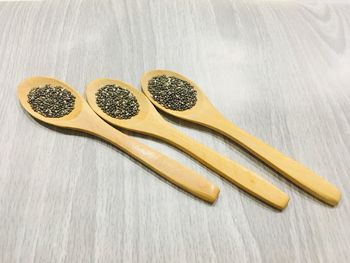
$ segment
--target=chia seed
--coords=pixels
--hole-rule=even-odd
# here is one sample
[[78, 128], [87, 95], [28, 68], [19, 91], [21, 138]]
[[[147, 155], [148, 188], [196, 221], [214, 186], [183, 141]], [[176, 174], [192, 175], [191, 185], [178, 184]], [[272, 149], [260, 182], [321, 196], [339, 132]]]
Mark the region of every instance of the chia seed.
[[153, 99], [164, 107], [171, 110], [182, 111], [190, 109], [196, 104], [197, 100], [197, 93], [193, 86], [188, 82], [178, 78], [170, 76], [162, 75], [151, 78], [148, 83], [148, 89]]
[[51, 118], [59, 118], [69, 114], [73, 111], [75, 103], [75, 96], [71, 92], [60, 86], [46, 85], [42, 87], [36, 87], [31, 90], [28, 94], [28, 102], [33, 110], [38, 113], [46, 117]]
[[138, 114], [139, 110], [139, 105], [135, 96], [128, 90], [115, 85], [106, 85], [98, 90], [96, 94], [96, 102], [100, 109], [105, 113], [111, 117], [119, 119], [129, 119]]

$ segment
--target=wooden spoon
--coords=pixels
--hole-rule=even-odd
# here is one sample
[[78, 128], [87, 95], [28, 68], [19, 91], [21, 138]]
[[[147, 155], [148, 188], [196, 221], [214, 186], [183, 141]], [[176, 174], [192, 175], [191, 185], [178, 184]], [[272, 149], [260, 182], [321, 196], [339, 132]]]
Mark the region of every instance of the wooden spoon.
[[[278, 209], [283, 209], [287, 204], [289, 199], [286, 194], [274, 186], [238, 164], [188, 137], [171, 126], [165, 121], [145, 96], [139, 91], [128, 84], [118, 80], [108, 79], [96, 79], [87, 85], [86, 90], [86, 94], [87, 100], [90, 106], [101, 118], [114, 125], [130, 130], [145, 134], [150, 135], [163, 140], [179, 148], [228, 180], [249, 193], [270, 205]], [[106, 85], [112, 84], [121, 87], [130, 91], [136, 97], [139, 104], [139, 113], [135, 116], [129, 119], [120, 119], [114, 118], [103, 112], [96, 103], [96, 94], [98, 90]]]
[[[175, 72], [166, 70], [154, 70], [146, 73], [142, 76], [141, 81], [142, 90], [151, 102], [159, 109], [169, 114], [210, 128], [226, 136], [244, 148], [288, 179], [313, 196], [326, 203], [333, 206], [337, 205], [341, 197], [340, 191], [334, 186], [310, 170], [294, 160], [284, 155], [275, 149], [244, 131], [239, 128], [220, 114], [196, 84], [189, 79]], [[155, 101], [148, 90], [148, 83], [152, 78], [161, 75], [172, 76], [187, 81], [194, 87], [197, 92], [197, 101], [195, 106], [188, 110], [182, 111], [171, 110], [164, 107]]]
[[[33, 77], [24, 80], [20, 83], [17, 90], [17, 94], [21, 104], [33, 117], [51, 125], [82, 131], [99, 137], [107, 141], [142, 163], [169, 181], [183, 189], [204, 200], [211, 203], [215, 201], [219, 193], [219, 188], [214, 185], [205, 178], [184, 166], [162, 154], [118, 131], [99, 118], [91, 109], [86, 102], [75, 89], [63, 82], [49, 77]], [[60, 118], [48, 118], [34, 111], [28, 102], [28, 93], [35, 87], [40, 87], [50, 83], [53, 86], [61, 86], [68, 90], [76, 97], [74, 110], [69, 114]]]

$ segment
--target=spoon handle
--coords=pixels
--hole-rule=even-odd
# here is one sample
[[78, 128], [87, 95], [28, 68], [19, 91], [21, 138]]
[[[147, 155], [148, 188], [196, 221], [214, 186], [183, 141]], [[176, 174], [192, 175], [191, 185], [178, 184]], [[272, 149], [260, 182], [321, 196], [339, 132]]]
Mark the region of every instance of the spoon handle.
[[286, 194], [276, 187], [255, 174], [237, 163], [221, 155], [207, 147], [199, 143], [170, 126], [165, 124], [162, 124], [154, 135], [181, 149], [229, 181], [245, 191], [266, 203], [276, 208], [281, 210], [287, 206], [289, 198]]
[[198, 197], [212, 204], [217, 199], [220, 189], [214, 185], [204, 177], [201, 176], [190, 169], [182, 165], [176, 161], [160, 153], [115, 129], [102, 121], [99, 121], [97, 125], [92, 126], [84, 130], [89, 133], [99, 137], [107, 141], [142, 163], [146, 166], [172, 183]]
[[320, 200], [332, 206], [337, 205], [341, 197], [341, 193], [336, 187], [301, 164], [286, 156], [270, 146], [239, 128], [222, 116], [215, 115], [215, 118], [207, 118], [205, 125], [223, 134], [241, 146], [282, 175], [307, 192]]

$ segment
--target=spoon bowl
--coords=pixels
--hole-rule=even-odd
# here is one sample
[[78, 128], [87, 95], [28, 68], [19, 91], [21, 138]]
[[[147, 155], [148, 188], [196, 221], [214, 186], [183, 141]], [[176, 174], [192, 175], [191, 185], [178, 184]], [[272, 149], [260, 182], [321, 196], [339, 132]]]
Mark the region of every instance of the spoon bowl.
[[[147, 97], [158, 109], [176, 117], [200, 124], [216, 131], [224, 135], [235, 142], [283, 176], [313, 196], [326, 203], [333, 206], [337, 205], [341, 197], [341, 193], [336, 187], [301, 164], [283, 154], [267, 144], [244, 131], [223, 116], [210, 102], [198, 86], [194, 82], [178, 73], [167, 70], [152, 70], [144, 74], [141, 79], [142, 90]], [[152, 78], [161, 75], [165, 75], [169, 77], [175, 77], [190, 83], [197, 92], [197, 103], [190, 109], [183, 111], [177, 111], [168, 109], [164, 107], [155, 100], [148, 89], [148, 83]]]
[[[83, 100], [80, 95], [77, 91], [65, 83], [53, 78], [47, 77], [37, 76], [33, 77], [23, 80], [19, 85], [17, 91], [17, 95], [19, 99], [21, 104], [26, 111], [35, 118], [46, 123], [57, 126], [67, 128], [71, 128], [70, 123], [73, 119], [79, 115], [82, 110], [83, 106]], [[75, 98], [75, 102], [74, 109], [68, 114], [62, 117], [58, 118], [52, 118], [46, 117], [37, 112], [34, 111], [28, 101], [28, 95], [31, 90], [36, 87], [41, 87], [46, 85], [60, 86], [71, 92]]]
[[[120, 127], [133, 131], [138, 132], [142, 132], [146, 133], [146, 130], [144, 126], [146, 121], [152, 120], [157, 113], [158, 113], [154, 111], [154, 107], [142, 93], [136, 89], [131, 85], [122, 81], [113, 79], [105, 78], [101, 78], [91, 81], [86, 87], [85, 94], [88, 102], [93, 111], [106, 121], [111, 124]], [[136, 98], [139, 105], [139, 110], [138, 114], [134, 116], [129, 119], [120, 119], [112, 117], [107, 114], [97, 105], [96, 98], [96, 94], [100, 88], [107, 85], [115, 85], [127, 90], [131, 92]]]
[[[112, 144], [137, 160], [172, 183], [198, 197], [208, 202], [212, 203], [217, 199], [219, 192], [219, 188], [214, 185], [205, 178], [186, 167], [145, 145], [118, 131], [99, 118], [75, 89], [63, 82], [49, 77], [33, 77], [25, 80], [20, 83], [17, 90], [17, 94], [21, 104], [27, 112], [37, 119], [46, 123], [60, 127], [73, 129], [85, 132], [101, 138]], [[52, 118], [46, 117], [34, 111], [28, 101], [28, 94], [34, 88], [47, 85], [60, 86], [71, 92], [75, 97], [75, 102], [74, 109], [68, 114], [60, 118]]]
[[[205, 113], [208, 111], [212, 113], [215, 108], [210, 102], [206, 96], [201, 90], [198, 85], [191, 80], [184, 76], [180, 74], [173, 71], [165, 70], [153, 70], [148, 72], [147, 72], [142, 76], [141, 81], [141, 87], [143, 92], [152, 103], [154, 105], [160, 110], [169, 114], [176, 117], [186, 120], [203, 124], [200, 120], [205, 117]], [[179, 79], [183, 80], [191, 84], [194, 89], [197, 93], [197, 100], [195, 105], [191, 108], [183, 111], [179, 111], [173, 110], [166, 108], [155, 100], [154, 100], [152, 95], [148, 89], [148, 82], [153, 78], [161, 75], [165, 75], [168, 77], [175, 77]]]

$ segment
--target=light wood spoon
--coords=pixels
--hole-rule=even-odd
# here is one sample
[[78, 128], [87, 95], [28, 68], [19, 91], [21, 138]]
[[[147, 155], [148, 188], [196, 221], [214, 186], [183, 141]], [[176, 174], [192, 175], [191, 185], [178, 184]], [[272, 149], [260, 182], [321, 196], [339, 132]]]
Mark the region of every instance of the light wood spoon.
[[[17, 94], [21, 104], [30, 115], [39, 120], [52, 125], [70, 129], [77, 130], [91, 134], [101, 138], [112, 144], [148, 167], [172, 183], [200, 198], [211, 203], [215, 201], [219, 193], [219, 188], [214, 185], [205, 178], [186, 167], [130, 137], [118, 131], [99, 118], [75, 89], [63, 82], [49, 77], [32, 77], [22, 81], [19, 85], [17, 90]], [[74, 110], [69, 114], [60, 118], [48, 118], [34, 111], [28, 102], [28, 93], [35, 87], [40, 87], [50, 83], [53, 86], [60, 86], [70, 91], [76, 97]]]
[[[283, 209], [287, 204], [289, 199], [286, 194], [274, 186], [238, 164], [188, 137], [171, 126], [164, 120], [142, 92], [132, 87], [131, 85], [118, 80], [108, 79], [96, 79], [87, 85], [86, 90], [86, 94], [87, 100], [91, 108], [102, 118], [113, 125], [155, 137], [163, 140], [179, 148], [228, 180], [244, 190], [268, 204], [278, 209]], [[114, 118], [103, 112], [96, 103], [96, 94], [98, 90], [106, 85], [114, 85], [128, 90], [136, 97], [139, 104], [139, 113], [135, 116], [129, 119], [122, 119]]]
[[[142, 90], [151, 102], [159, 109], [173, 116], [193, 122], [210, 128], [226, 136], [247, 150], [252, 154], [274, 169], [282, 175], [307, 192], [322, 201], [333, 206], [337, 205], [341, 197], [340, 191], [333, 185], [296, 161], [284, 155], [275, 149], [244, 131], [239, 128], [220, 114], [197, 85], [189, 79], [175, 72], [166, 70], [154, 70], [146, 73], [142, 76], [141, 81]], [[188, 110], [182, 111], [176, 111], [165, 108], [154, 100], [148, 89], [148, 83], [152, 78], [161, 75], [172, 76], [187, 81], [194, 87], [197, 92], [197, 101], [194, 107]]]

